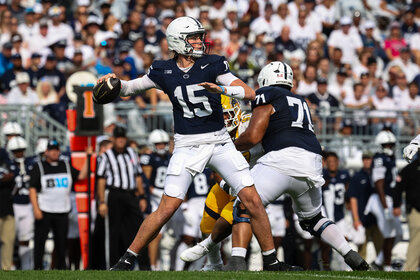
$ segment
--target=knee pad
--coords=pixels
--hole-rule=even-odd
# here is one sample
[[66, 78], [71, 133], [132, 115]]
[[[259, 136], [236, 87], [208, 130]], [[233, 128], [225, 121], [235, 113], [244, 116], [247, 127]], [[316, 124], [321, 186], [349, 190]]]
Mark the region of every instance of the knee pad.
[[314, 229], [314, 228], [319, 221], [324, 218], [321, 213], [320, 211], [316, 216], [312, 218], [307, 220], [303, 220], [299, 222], [300, 226], [305, 230], [312, 234], [314, 236], [320, 237], [325, 228], [332, 224], [336, 224], [333, 221], [329, 220], [328, 220], [322, 224], [320, 228], [317, 230]]
[[237, 201], [234, 203], [233, 210], [233, 224], [245, 222], [246, 223], [250, 223], [250, 219], [248, 211], [246, 209], [242, 209], [241, 207], [241, 203]]

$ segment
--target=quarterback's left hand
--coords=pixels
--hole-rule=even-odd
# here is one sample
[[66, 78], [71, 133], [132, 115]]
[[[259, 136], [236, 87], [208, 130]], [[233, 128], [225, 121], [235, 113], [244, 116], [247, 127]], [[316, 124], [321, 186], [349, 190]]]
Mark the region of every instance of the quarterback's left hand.
[[415, 154], [417, 153], [419, 149], [419, 145], [418, 145], [415, 143], [411, 143], [403, 149], [403, 156], [406, 160], [410, 162]]
[[212, 93], [215, 93], [222, 94], [223, 92], [222, 88], [218, 85], [213, 83], [208, 82], [204, 82], [197, 85], [204, 87], [207, 90]]

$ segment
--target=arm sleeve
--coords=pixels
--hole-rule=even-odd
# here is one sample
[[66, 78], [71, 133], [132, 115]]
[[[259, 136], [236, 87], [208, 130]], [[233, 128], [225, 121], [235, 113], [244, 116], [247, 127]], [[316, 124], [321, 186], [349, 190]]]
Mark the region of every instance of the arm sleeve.
[[385, 178], [386, 171], [386, 167], [383, 164], [383, 159], [381, 158], [376, 158], [373, 160], [372, 171], [372, 180], [374, 183], [377, 182], [377, 181]]
[[[38, 192], [41, 190], [40, 178], [40, 174], [39, 165], [37, 164], [35, 164], [33, 169], [32, 170], [30, 174], [30, 187], [34, 187]], [[40, 162], [39, 164], [41, 164]]]
[[222, 85], [225, 86], [230, 86], [232, 82], [239, 78], [235, 76], [235, 75], [230, 72], [228, 73], [222, 74], [218, 76], [217, 75], [216, 81], [217, 83]]
[[142, 92], [151, 88], [159, 88], [147, 75], [143, 76], [143, 77], [128, 81], [121, 81], [122, 89], [121, 87], [120, 96], [126, 97], [124, 96], [131, 96], [136, 95]]

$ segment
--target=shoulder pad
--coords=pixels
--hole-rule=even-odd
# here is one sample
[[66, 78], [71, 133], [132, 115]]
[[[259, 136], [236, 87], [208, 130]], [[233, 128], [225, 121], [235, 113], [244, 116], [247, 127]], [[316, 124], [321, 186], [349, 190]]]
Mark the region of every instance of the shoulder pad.
[[172, 60], [155, 60], [150, 67], [150, 69], [156, 70], [157, 71], [167, 68], [167, 64]]

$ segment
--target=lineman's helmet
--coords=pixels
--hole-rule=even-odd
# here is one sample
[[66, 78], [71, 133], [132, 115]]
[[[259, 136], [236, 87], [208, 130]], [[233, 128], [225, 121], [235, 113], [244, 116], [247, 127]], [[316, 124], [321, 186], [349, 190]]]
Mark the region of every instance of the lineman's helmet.
[[290, 66], [283, 62], [275, 61], [263, 67], [259, 74], [258, 79], [259, 88], [272, 85], [284, 85], [288, 86], [293, 87], [293, 72]]

